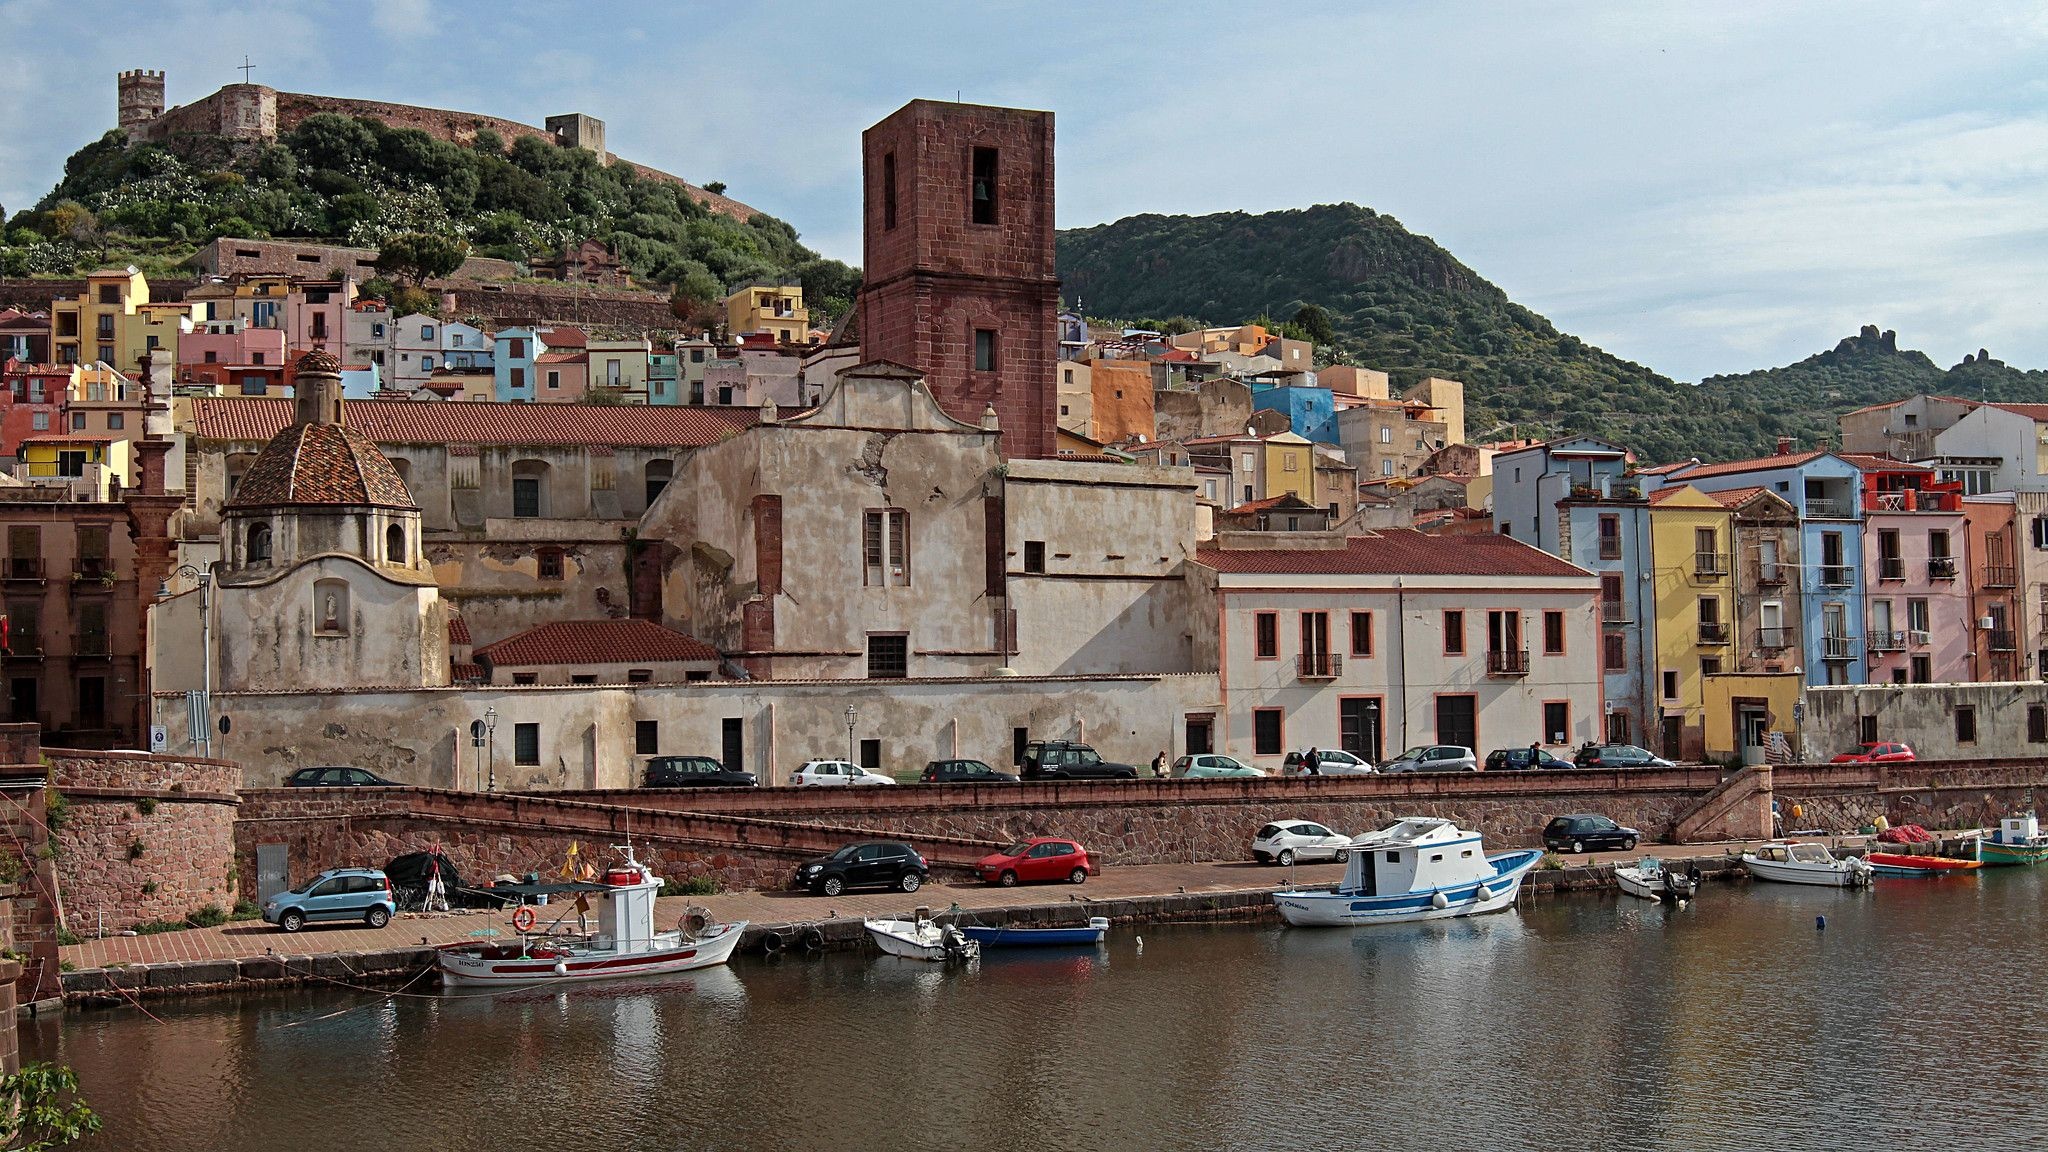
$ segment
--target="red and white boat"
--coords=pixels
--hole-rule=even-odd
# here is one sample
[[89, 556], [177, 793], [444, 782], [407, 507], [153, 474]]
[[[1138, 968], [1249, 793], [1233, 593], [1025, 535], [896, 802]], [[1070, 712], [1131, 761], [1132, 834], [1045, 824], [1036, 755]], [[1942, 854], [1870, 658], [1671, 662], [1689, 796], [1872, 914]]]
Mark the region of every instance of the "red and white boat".
[[[512, 915], [518, 942], [461, 942], [439, 948], [438, 963], [445, 985], [540, 985], [681, 972], [725, 964], [740, 941], [747, 923], [715, 924], [694, 908], [673, 931], [658, 931], [655, 926], [656, 899], [663, 883], [626, 848], [624, 862], [607, 869], [600, 882], [576, 881], [555, 884], [503, 885], [490, 890], [561, 902], [521, 905]], [[542, 924], [543, 915], [554, 915], [553, 921]]]
[[1979, 861], [1922, 855], [1880, 852], [1867, 852], [1864, 859], [1873, 866], [1878, 876], [1906, 876], [1925, 877], [1976, 870], [1982, 867]]

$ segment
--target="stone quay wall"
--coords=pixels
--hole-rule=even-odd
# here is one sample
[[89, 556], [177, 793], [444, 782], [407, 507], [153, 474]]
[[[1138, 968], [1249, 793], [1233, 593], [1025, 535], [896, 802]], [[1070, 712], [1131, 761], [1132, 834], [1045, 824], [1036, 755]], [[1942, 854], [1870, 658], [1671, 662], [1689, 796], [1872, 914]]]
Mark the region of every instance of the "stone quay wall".
[[[1881, 815], [1891, 824], [1919, 824], [1934, 830], [1995, 827], [2000, 820], [2048, 799], [2048, 757], [1924, 761], [1898, 763], [1794, 765], [1776, 767], [1774, 785], [1787, 826], [1855, 829], [1870, 825]], [[1800, 818], [1790, 814], [1794, 804], [1802, 810]]]
[[230, 910], [240, 893], [233, 848], [241, 768], [225, 761], [108, 752], [46, 749], [52, 785], [66, 800], [63, 818], [55, 831], [57, 881], [65, 927], [75, 932], [118, 931], [153, 920], [177, 920], [210, 904]]

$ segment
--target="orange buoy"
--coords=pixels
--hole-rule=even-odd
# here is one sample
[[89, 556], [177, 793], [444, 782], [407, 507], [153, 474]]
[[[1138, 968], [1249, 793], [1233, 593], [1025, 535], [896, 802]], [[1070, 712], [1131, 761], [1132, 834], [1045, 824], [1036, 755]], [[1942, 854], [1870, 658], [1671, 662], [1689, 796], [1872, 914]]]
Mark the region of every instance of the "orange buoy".
[[537, 914], [531, 906], [522, 906], [515, 911], [511, 920], [513, 927], [521, 933], [530, 932], [537, 923]]

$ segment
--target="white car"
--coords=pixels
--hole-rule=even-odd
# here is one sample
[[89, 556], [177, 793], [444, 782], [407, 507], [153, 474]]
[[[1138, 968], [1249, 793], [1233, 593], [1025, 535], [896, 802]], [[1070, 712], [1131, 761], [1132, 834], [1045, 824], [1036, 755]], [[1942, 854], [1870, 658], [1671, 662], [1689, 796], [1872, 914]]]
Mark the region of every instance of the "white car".
[[855, 786], [892, 785], [896, 782], [891, 777], [844, 760], [812, 760], [803, 764], [792, 777], [791, 784], [796, 787], [819, 786]]
[[[1350, 775], [1373, 774], [1378, 771], [1371, 763], [1348, 751], [1318, 748], [1318, 775]], [[1287, 753], [1284, 759], [1281, 774], [1290, 776], [1307, 774], [1303, 766], [1303, 759], [1307, 749]]]
[[1252, 843], [1252, 854], [1259, 863], [1276, 863], [1286, 867], [1299, 860], [1340, 859], [1340, 850], [1351, 842], [1351, 837], [1337, 833], [1318, 823], [1303, 820], [1281, 819], [1260, 827]]

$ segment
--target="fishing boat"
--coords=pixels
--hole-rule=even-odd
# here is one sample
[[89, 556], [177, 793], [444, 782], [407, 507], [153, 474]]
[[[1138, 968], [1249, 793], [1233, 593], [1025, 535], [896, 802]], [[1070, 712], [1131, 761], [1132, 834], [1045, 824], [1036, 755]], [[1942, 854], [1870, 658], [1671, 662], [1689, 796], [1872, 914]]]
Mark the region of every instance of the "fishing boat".
[[1838, 887], [1854, 887], [1868, 884], [1872, 875], [1872, 865], [1857, 857], [1836, 858], [1824, 844], [1809, 841], [1775, 840], [1762, 845], [1754, 852], [1742, 854], [1741, 863], [1754, 879], [1786, 883]]
[[1099, 945], [1105, 937], [1110, 923], [1106, 917], [1092, 917], [1084, 927], [1029, 927], [964, 925], [959, 929], [968, 939], [984, 947], [1070, 947]]
[[1645, 856], [1633, 866], [1617, 866], [1614, 871], [1618, 885], [1624, 893], [1643, 899], [1681, 905], [1696, 898], [1699, 885], [1697, 864], [1682, 872], [1668, 870], [1658, 858]]
[[1347, 863], [1344, 877], [1334, 888], [1275, 892], [1274, 899], [1282, 919], [1294, 926], [1341, 926], [1453, 918], [1499, 911], [1513, 905], [1523, 879], [1542, 857], [1537, 849], [1485, 855], [1479, 834], [1462, 830], [1449, 820], [1409, 816], [1383, 829], [1360, 835], [1338, 851]]
[[1978, 839], [1978, 859], [1987, 866], [2036, 865], [2048, 860], [2048, 836], [2041, 833], [2036, 815], [2029, 812], [2002, 820], [2000, 828], [1990, 836]]
[[[540, 985], [681, 972], [725, 964], [740, 941], [747, 922], [715, 924], [703, 910], [692, 909], [674, 930], [660, 931], [655, 928], [656, 901], [663, 881], [635, 859], [630, 846], [621, 848], [625, 862], [608, 868], [599, 879], [543, 884], [502, 884], [486, 890], [492, 896], [552, 901], [545, 905], [521, 904], [511, 915], [517, 942], [467, 941], [441, 946], [436, 959], [445, 985]], [[555, 918], [542, 925], [543, 913]]]
[[1982, 865], [1978, 861], [1910, 854], [1871, 852], [1863, 857], [1871, 866], [1876, 877], [1929, 877], [1961, 873], [1979, 869]]
[[970, 961], [978, 958], [980, 945], [955, 927], [926, 920], [869, 919], [863, 922], [867, 932], [882, 951], [902, 958], [939, 962]]

